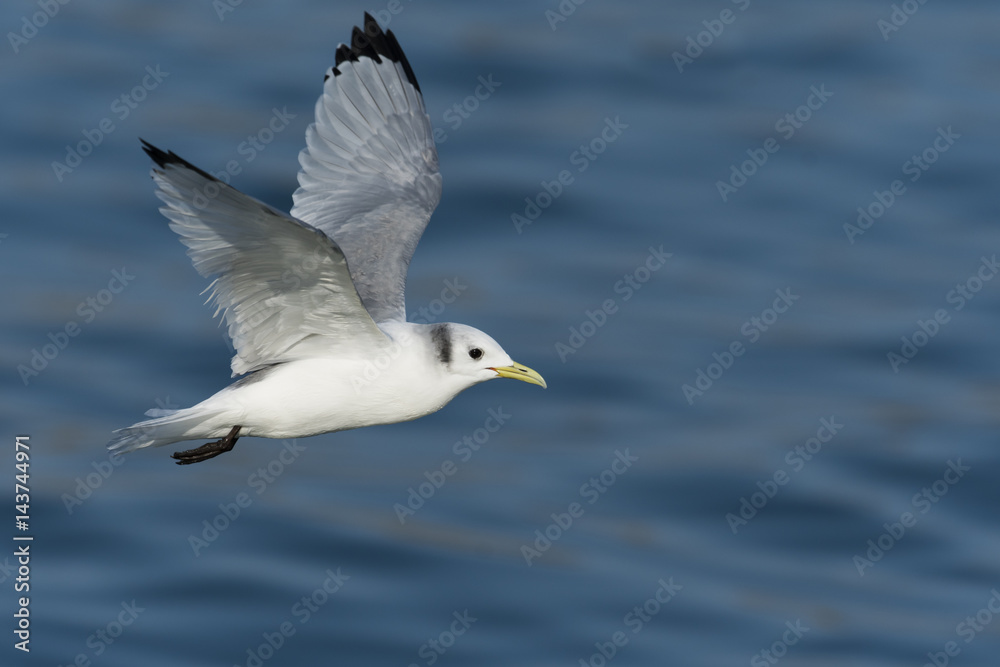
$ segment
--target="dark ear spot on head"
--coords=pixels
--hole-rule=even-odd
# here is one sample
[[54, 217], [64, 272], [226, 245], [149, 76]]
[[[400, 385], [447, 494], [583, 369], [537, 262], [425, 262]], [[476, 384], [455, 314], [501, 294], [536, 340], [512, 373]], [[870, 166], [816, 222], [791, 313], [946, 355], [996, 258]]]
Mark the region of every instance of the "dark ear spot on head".
[[447, 324], [439, 324], [432, 327], [431, 332], [431, 337], [439, 359], [444, 364], [449, 364], [451, 357], [451, 341], [450, 330]]

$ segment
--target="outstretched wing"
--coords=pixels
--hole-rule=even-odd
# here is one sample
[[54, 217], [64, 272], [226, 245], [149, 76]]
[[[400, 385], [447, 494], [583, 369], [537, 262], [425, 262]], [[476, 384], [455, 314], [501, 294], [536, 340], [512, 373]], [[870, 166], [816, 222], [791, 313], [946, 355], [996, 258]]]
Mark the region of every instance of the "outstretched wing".
[[159, 210], [171, 221], [170, 227], [180, 235], [199, 274], [214, 278], [210, 299], [224, 315], [236, 353], [231, 364], [234, 376], [276, 363], [309, 357], [337, 347], [365, 350], [377, 349], [389, 342], [365, 309], [353, 284], [343, 251], [321, 231], [277, 211], [227, 185], [175, 155], [143, 142], [145, 151], [159, 167], [152, 170], [158, 197], [168, 205]]
[[316, 104], [316, 119], [306, 133], [307, 146], [300, 154], [299, 188], [295, 193], [291, 215], [322, 230], [339, 245], [347, 257], [354, 284], [374, 321], [406, 321], [404, 291], [408, 265], [419, 239], [440, 198], [441, 180], [430, 123], [414, 73], [391, 31], [384, 33], [374, 19], [366, 12], [363, 30], [355, 26], [350, 46], [338, 45], [335, 66], [328, 71], [323, 94]]

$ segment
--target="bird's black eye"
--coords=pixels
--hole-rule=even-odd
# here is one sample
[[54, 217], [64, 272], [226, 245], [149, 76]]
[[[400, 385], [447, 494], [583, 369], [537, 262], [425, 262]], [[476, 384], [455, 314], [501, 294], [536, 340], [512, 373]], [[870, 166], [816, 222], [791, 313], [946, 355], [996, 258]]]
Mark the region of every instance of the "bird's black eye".
[[473, 360], [477, 360], [481, 358], [484, 354], [482, 350], [478, 347], [469, 349], [469, 355]]

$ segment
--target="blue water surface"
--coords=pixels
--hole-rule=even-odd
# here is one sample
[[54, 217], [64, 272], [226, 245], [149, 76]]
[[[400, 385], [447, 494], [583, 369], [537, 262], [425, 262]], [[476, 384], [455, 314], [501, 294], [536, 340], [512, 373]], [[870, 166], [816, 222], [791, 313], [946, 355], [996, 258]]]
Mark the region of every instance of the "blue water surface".
[[[0, 567], [4, 665], [199, 666], [260, 665], [576, 665], [991, 666], [1000, 654], [1000, 534], [997, 529], [1000, 404], [997, 157], [1000, 146], [1000, 7], [991, 2], [528, 1], [173, 2], [4, 2], [0, 116], [2, 313], [3, 532]], [[248, 438], [223, 458], [177, 468], [162, 448], [109, 460], [104, 443], [149, 408], [191, 406], [229, 383], [231, 347], [199, 294], [206, 286], [160, 213], [139, 136], [216, 173], [228, 170], [236, 187], [283, 210], [290, 208], [303, 139], [327, 67], [366, 9], [396, 33], [418, 76], [438, 141], [444, 196], [409, 269], [408, 308], [412, 316], [467, 323], [489, 332], [517, 359], [545, 375], [549, 389], [504, 381], [478, 386], [420, 421], [312, 437], [294, 443]], [[30, 655], [15, 649], [16, 536], [30, 534]], [[30, 530], [14, 526], [14, 435], [30, 435]]]

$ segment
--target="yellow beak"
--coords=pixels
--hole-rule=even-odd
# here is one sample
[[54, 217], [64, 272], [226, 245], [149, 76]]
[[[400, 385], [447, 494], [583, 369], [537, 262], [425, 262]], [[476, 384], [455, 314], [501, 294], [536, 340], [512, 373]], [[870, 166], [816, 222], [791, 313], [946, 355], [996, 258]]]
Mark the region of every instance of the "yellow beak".
[[535, 371], [523, 365], [514, 362], [509, 366], [490, 368], [497, 372], [498, 376], [520, 380], [546, 388], [547, 386], [541, 375]]

